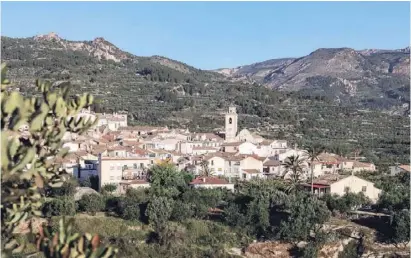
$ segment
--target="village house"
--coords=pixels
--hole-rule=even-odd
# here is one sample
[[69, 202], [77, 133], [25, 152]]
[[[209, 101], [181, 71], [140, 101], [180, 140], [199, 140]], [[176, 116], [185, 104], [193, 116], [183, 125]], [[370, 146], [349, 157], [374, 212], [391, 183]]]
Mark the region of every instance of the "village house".
[[77, 152], [78, 158], [78, 163], [77, 167], [73, 173], [73, 176], [77, 178], [80, 182], [81, 181], [90, 177], [91, 176], [97, 176], [98, 174], [98, 156], [83, 151], [81, 152]]
[[[138, 179], [145, 175], [145, 170], [149, 168], [154, 164], [154, 160], [152, 158], [130, 157], [132, 156], [120, 157], [112, 157], [104, 156], [100, 155], [99, 160], [98, 172], [99, 178], [99, 186], [100, 188], [106, 184], [114, 184], [118, 186], [124, 181]], [[119, 186], [117, 191], [121, 191], [119, 188]]]
[[388, 167], [390, 168], [390, 174], [391, 176], [395, 176], [401, 173], [410, 173], [410, 165], [395, 165], [397, 166], [392, 166]]
[[98, 113], [94, 114], [98, 117], [97, 127], [106, 125], [109, 130], [111, 131], [115, 131], [119, 130], [120, 127], [127, 127], [127, 114], [123, 114], [117, 113], [116, 112], [112, 114]]
[[[314, 194], [321, 196], [327, 193], [332, 195], [335, 194], [339, 196], [343, 196], [344, 194], [349, 192], [358, 194], [359, 193], [363, 193], [367, 197], [374, 203], [378, 200], [381, 190], [375, 187], [373, 183], [353, 175], [341, 175], [336, 174], [332, 175], [325, 175], [318, 178], [314, 180], [313, 185], [314, 190]], [[311, 184], [303, 184], [306, 190], [311, 190]]]
[[266, 158], [263, 163], [263, 172], [266, 177], [281, 177], [283, 172], [282, 165], [283, 164], [279, 161], [274, 159]]

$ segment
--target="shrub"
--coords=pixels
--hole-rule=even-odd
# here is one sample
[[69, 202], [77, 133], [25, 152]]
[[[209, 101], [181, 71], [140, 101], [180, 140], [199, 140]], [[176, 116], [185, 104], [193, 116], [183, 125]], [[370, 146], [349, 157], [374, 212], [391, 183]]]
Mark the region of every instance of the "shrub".
[[87, 194], [89, 195], [85, 195], [79, 200], [78, 205], [79, 210], [85, 212], [95, 215], [97, 211], [103, 211], [105, 207], [105, 203], [103, 197], [98, 194]]
[[192, 206], [188, 203], [187, 203], [180, 201], [176, 201], [174, 205], [173, 211], [171, 215], [171, 219], [176, 221], [180, 221], [180, 222], [193, 217], [194, 215], [194, 211]]
[[131, 203], [126, 206], [125, 207], [122, 213], [122, 218], [126, 220], [138, 221], [140, 218], [140, 209], [138, 204], [137, 203], [131, 204]]
[[73, 198], [64, 196], [62, 197], [58, 197], [51, 200], [43, 204], [43, 212], [44, 216], [48, 217], [57, 216], [72, 216], [76, 214], [76, 203], [75, 203]]
[[117, 185], [113, 184], [105, 184], [102, 188], [102, 192], [105, 192], [112, 193], [117, 190]]

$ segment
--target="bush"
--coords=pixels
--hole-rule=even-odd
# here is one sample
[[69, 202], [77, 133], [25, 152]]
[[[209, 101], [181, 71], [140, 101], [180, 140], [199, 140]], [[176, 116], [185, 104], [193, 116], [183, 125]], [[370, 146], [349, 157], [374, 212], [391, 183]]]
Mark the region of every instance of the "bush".
[[392, 226], [392, 239], [396, 244], [404, 243], [408, 242], [410, 237], [410, 215], [409, 210], [404, 210], [394, 213], [394, 214], [391, 226]]
[[71, 177], [68, 180], [63, 183], [61, 187], [55, 188], [54, 188], [51, 190], [52, 196], [74, 196], [76, 189], [77, 185], [78, 187], [78, 182], [75, 178]]
[[228, 224], [226, 225], [237, 227], [243, 227], [246, 223], [246, 219], [244, 215], [240, 212], [239, 207], [235, 204], [230, 204], [229, 206], [224, 209], [224, 221]]
[[105, 184], [102, 188], [102, 192], [105, 192], [112, 193], [117, 190], [117, 185], [113, 184]]
[[148, 204], [146, 211], [146, 215], [148, 216], [150, 224], [151, 223], [153, 223], [156, 228], [162, 228], [164, 227], [171, 216], [173, 209], [173, 204], [174, 206], [173, 200], [165, 197], [154, 197]]
[[137, 221], [140, 219], [140, 209], [138, 204], [136, 203], [133, 204], [129, 203], [129, 204], [125, 206], [121, 217], [126, 220]]
[[73, 198], [64, 196], [63, 197], [59, 197], [55, 198], [50, 201], [44, 203], [43, 206], [43, 213], [46, 217], [59, 216], [74, 216], [76, 213], [76, 204]]
[[172, 220], [176, 221], [180, 221], [180, 222], [193, 217], [194, 216], [194, 212], [193, 208], [190, 204], [180, 201], [176, 201], [174, 205], [173, 211], [171, 217]]
[[89, 195], [84, 195], [78, 202], [78, 207], [80, 211], [86, 212], [91, 214], [95, 216], [96, 212], [103, 211], [105, 207], [105, 202], [103, 197], [98, 194], [87, 194]]

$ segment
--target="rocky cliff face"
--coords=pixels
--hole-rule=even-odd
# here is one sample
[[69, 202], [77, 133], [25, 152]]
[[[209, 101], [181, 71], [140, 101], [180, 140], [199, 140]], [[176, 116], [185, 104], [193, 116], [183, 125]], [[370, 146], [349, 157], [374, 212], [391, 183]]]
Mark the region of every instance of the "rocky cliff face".
[[52, 32], [45, 35], [38, 35], [33, 38], [35, 43], [39, 43], [40, 45], [45, 42], [49, 42], [54, 43], [54, 50], [64, 50], [81, 51], [88, 52], [90, 56], [97, 57], [100, 61], [101, 59], [112, 60], [118, 62], [126, 59], [130, 57], [130, 54], [126, 53], [115, 46], [101, 37], [96, 38], [92, 41], [85, 41], [81, 42], [73, 41], [68, 41], [60, 38], [56, 33]]

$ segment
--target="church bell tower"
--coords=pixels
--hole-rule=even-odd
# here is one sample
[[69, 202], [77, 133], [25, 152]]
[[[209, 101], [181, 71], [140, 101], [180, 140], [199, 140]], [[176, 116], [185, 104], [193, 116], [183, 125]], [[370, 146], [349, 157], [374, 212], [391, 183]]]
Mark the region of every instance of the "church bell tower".
[[236, 107], [234, 106], [230, 106], [228, 111], [229, 112], [225, 114], [225, 141], [228, 142], [235, 142], [235, 139], [237, 134], [238, 126], [238, 116], [236, 112]]

